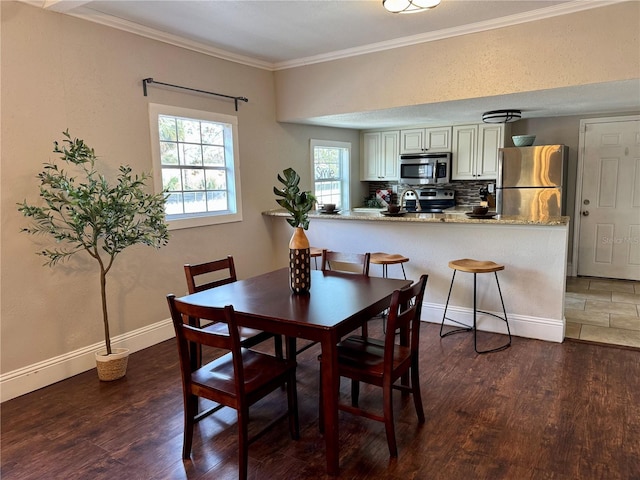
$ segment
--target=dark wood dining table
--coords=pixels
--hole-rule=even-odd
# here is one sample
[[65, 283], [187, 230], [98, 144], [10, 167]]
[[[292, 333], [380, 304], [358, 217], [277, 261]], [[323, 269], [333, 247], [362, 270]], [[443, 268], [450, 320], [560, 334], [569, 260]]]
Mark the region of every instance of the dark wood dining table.
[[293, 294], [289, 286], [289, 268], [281, 269], [183, 297], [180, 300], [196, 305], [220, 307], [231, 304], [239, 315], [238, 321], [241, 325], [283, 335], [290, 338], [299, 338], [319, 342], [321, 347], [323, 396], [327, 473], [331, 475], [339, 475], [339, 443], [338, 410], [339, 380], [337, 360], [337, 345], [341, 337], [359, 328], [363, 323], [389, 306], [393, 291], [411, 284], [409, 280], [372, 277], [337, 272], [312, 270], [310, 293], [305, 295]]

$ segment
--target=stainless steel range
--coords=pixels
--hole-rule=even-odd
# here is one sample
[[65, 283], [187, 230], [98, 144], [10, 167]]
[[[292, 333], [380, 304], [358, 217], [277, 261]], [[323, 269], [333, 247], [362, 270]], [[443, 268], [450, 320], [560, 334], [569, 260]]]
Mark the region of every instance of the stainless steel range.
[[[401, 196], [400, 206], [410, 212], [419, 211], [423, 213], [442, 213], [445, 208], [455, 207], [455, 191], [451, 189], [435, 189], [409, 189], [404, 191]], [[419, 202], [419, 208], [417, 208], [416, 202]]]

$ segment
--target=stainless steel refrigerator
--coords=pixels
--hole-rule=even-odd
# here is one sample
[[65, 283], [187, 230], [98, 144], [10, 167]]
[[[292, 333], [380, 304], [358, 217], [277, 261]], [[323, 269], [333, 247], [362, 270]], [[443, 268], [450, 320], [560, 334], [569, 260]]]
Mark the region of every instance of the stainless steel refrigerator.
[[566, 173], [568, 147], [561, 145], [544, 145], [539, 146], [504, 148], [499, 149], [499, 156], [498, 175], [496, 187], [496, 212], [505, 215], [521, 215], [535, 218], [539, 217], [558, 216], [563, 215], [565, 210], [563, 198], [566, 194], [562, 191]]

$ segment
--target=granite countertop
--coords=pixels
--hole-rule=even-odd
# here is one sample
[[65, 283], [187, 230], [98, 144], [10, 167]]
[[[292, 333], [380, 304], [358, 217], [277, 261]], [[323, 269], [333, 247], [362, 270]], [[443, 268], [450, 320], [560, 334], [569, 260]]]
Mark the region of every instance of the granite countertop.
[[[451, 209], [446, 213], [439, 214], [423, 213], [410, 213], [400, 216], [385, 216], [379, 211], [343, 211], [333, 214], [327, 214], [314, 211], [309, 213], [310, 218], [319, 218], [333, 220], [348, 220], [394, 222], [433, 223], [495, 224], [504, 225], [534, 225], [549, 226], [568, 225], [570, 217], [566, 216], [532, 218], [524, 216], [515, 216], [497, 215], [492, 218], [471, 218], [464, 214], [470, 211], [470, 207], [459, 206]], [[283, 209], [274, 209], [262, 212], [265, 216], [288, 217], [289, 213]]]

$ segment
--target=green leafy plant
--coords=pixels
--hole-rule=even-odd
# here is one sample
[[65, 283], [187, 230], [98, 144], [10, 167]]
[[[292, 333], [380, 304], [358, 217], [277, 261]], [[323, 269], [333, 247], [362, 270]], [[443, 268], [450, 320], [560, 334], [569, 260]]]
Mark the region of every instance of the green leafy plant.
[[308, 213], [313, 207], [316, 200], [315, 196], [309, 191], [301, 192], [299, 187], [300, 175], [291, 168], [283, 170], [284, 178], [279, 174], [277, 176], [278, 180], [285, 186], [282, 188], [273, 187], [274, 194], [279, 197], [276, 202], [290, 213], [292, 218], [288, 218], [287, 221], [292, 227], [301, 227], [306, 230], [309, 225]]
[[364, 203], [366, 207], [373, 208], [380, 208], [384, 207], [384, 206], [380, 200], [376, 197], [367, 197], [369, 198], [365, 198]]
[[63, 134], [66, 138], [61, 146], [56, 140], [53, 152], [61, 154], [60, 160], [65, 162], [71, 167], [77, 167], [78, 176], [73, 176], [54, 163], [44, 163], [44, 170], [36, 176], [40, 181], [39, 192], [45, 206], [30, 205], [26, 200], [17, 208], [24, 216], [34, 219], [31, 227], [21, 229], [24, 233], [45, 235], [66, 246], [42, 250], [36, 253], [48, 259], [45, 265], [53, 266], [79, 252], [84, 251], [99, 264], [102, 308], [106, 351], [111, 354], [111, 349], [106, 292], [106, 276], [119, 253], [129, 246], [141, 244], [158, 248], [168, 243], [168, 230], [164, 215], [165, 194], [150, 194], [146, 192], [146, 182], [149, 178], [149, 174], [133, 175], [130, 166], [120, 166], [115, 183], [111, 185], [104, 175], [95, 170], [96, 153], [80, 139], [72, 139], [67, 129]]

